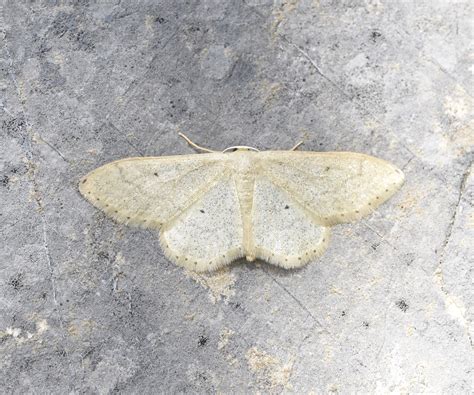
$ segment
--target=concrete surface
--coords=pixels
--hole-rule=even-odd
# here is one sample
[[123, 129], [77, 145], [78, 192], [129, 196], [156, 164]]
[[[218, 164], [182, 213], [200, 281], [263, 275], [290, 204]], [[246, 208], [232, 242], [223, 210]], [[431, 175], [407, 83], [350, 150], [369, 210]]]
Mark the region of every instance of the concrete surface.
[[[302, 1], [295, 0], [195, 1], [59, 1], [3, 1], [0, 23], [0, 145], [0, 310], [0, 386], [2, 393], [313, 393], [465, 393], [472, 392], [474, 191], [473, 158], [473, 68], [472, 3], [465, 1]], [[262, 264], [236, 263], [231, 269], [211, 276], [189, 274], [164, 259], [155, 233], [117, 225], [82, 199], [77, 190], [77, 179], [95, 167], [115, 159], [140, 155], [184, 154], [194, 152], [175, 134], [183, 130], [199, 143], [217, 149], [239, 144], [268, 148], [288, 148], [302, 137], [307, 150], [344, 150], [365, 152], [391, 161], [405, 170], [407, 181], [400, 193], [363, 222], [335, 227], [333, 240], [325, 256], [300, 271], [288, 272]]]

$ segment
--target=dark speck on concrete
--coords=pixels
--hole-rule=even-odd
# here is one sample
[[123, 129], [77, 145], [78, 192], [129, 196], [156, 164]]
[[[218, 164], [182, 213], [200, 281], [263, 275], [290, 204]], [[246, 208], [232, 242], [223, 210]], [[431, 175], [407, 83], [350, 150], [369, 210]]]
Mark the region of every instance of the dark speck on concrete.
[[5, 187], [8, 185], [9, 181], [9, 177], [8, 175], [4, 175], [0, 177], [0, 184]]
[[406, 312], [408, 310], [409, 306], [404, 299], [401, 299], [396, 302], [397, 307], [404, 312]]
[[10, 278], [10, 279], [8, 283], [13, 289], [17, 291], [21, 289], [23, 286], [23, 275], [20, 273]]
[[372, 42], [376, 42], [378, 38], [380, 38], [382, 35], [379, 31], [375, 30], [371, 32], [371, 38]]
[[201, 347], [205, 346], [207, 343], [209, 339], [207, 339], [209, 338], [203, 335], [201, 335], [198, 340], [198, 345]]

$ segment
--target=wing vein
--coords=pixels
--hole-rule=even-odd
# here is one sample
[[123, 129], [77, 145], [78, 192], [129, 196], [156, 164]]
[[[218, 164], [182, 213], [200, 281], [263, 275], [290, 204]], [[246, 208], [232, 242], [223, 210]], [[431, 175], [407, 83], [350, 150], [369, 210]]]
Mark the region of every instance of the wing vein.
[[178, 208], [178, 209], [163, 225], [163, 230], [171, 228], [174, 222], [179, 219], [179, 217], [186, 213], [195, 203], [208, 193], [211, 189], [215, 187], [219, 181], [229, 176], [229, 171], [225, 171], [217, 175], [207, 182], [204, 187], [200, 188], [196, 193], [192, 194], [188, 200], [185, 203], [182, 208]]
[[[165, 185], [171, 182], [175, 185], [178, 181], [187, 176], [191, 173], [204, 167], [209, 163], [205, 163], [203, 164], [192, 169], [191, 169], [185, 173], [171, 179], [164, 182], [162, 183], [165, 184]], [[212, 165], [216, 165], [215, 161]]]
[[275, 177], [264, 170], [264, 176], [272, 183], [280, 189], [285, 192], [289, 199], [293, 200], [296, 203], [306, 212], [307, 212], [312, 220], [318, 225], [322, 226], [326, 226], [321, 220], [321, 218], [305, 204], [303, 202], [304, 200], [300, 194], [293, 189], [292, 189], [287, 186], [283, 185], [284, 183], [276, 177]]
[[[320, 182], [320, 179], [323, 178], [327, 178], [328, 176], [329, 175], [322, 174], [318, 177], [313, 174], [311, 174], [289, 162], [285, 162], [284, 166], [293, 168], [293, 169], [302, 174], [306, 177], [311, 179], [316, 182]], [[271, 160], [268, 162], [277, 163], [278, 165], [278, 161], [276, 160]]]

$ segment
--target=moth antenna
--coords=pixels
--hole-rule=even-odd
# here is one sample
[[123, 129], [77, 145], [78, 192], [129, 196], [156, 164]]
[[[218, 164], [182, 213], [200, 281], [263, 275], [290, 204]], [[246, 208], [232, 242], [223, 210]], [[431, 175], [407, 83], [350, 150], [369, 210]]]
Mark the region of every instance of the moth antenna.
[[179, 131], [178, 135], [183, 138], [186, 142], [194, 148], [198, 150], [200, 150], [204, 152], [213, 153], [218, 152], [200, 146], [195, 143], [188, 138], [187, 136], [180, 132]]
[[295, 146], [290, 149], [290, 151], [294, 151], [300, 146], [305, 143], [303, 142], [305, 141], [299, 141]]

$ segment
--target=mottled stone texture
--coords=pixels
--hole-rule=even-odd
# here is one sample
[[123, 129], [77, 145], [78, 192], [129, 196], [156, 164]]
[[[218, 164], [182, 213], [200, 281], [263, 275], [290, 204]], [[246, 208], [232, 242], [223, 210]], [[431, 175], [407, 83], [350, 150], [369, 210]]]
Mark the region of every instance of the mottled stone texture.
[[[366, 1], [245, 0], [241, 1], [44, 1], [3, 1], [0, 22], [0, 385], [2, 393], [52, 393], [249, 392], [274, 393], [425, 392], [466, 393], [472, 389], [473, 300], [472, 287], [474, 229], [472, 157], [474, 143], [472, 6], [468, 0]], [[400, 192], [374, 214], [359, 223], [335, 227], [331, 245], [324, 257], [300, 270], [289, 272], [258, 263], [238, 262], [229, 270], [212, 275], [189, 274], [165, 260], [154, 232], [119, 226], [82, 199], [76, 186], [79, 178], [102, 163], [128, 156], [192, 153], [192, 149], [176, 136], [184, 131], [199, 143], [217, 149], [239, 144], [265, 149], [290, 147], [301, 138], [307, 150], [344, 150], [364, 152], [391, 161], [403, 169], [408, 180]]]

